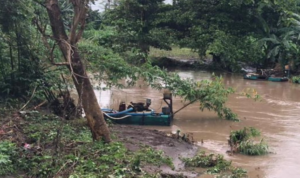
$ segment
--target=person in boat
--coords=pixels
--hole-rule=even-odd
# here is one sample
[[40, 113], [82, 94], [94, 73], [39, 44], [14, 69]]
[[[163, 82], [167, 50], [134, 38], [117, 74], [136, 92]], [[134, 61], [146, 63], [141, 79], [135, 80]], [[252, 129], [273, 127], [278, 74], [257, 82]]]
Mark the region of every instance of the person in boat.
[[[151, 111], [151, 109], [149, 108], [151, 104], [151, 100], [149, 99], [146, 100], [146, 106], [144, 103], [140, 102], [136, 103], [130, 102], [130, 105], [128, 105], [127, 109], [131, 108], [135, 109], [132, 111], [136, 112], [147, 111]], [[124, 111], [126, 109], [126, 105], [124, 101], [122, 101], [119, 106], [119, 111]]]
[[145, 106], [144, 103], [141, 102], [137, 103], [130, 102], [130, 104], [127, 108], [127, 109], [131, 108], [135, 108], [134, 109], [135, 112], [140, 111], [138, 112], [145, 111], [150, 111], [149, 106], [151, 105], [148, 103], [147, 102]]

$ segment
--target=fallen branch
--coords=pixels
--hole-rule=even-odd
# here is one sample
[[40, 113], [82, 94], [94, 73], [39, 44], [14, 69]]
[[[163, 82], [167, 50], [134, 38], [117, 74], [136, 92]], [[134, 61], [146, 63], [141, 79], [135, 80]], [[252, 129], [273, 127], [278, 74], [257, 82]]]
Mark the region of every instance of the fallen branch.
[[30, 98], [27, 102], [19, 111], [22, 111], [29, 103], [32, 99], [36, 91], [37, 85], [34, 89], [32, 94]]
[[34, 107], [32, 108], [35, 110], [40, 107], [46, 103], [47, 103], [47, 100], [46, 100], [41, 103]]

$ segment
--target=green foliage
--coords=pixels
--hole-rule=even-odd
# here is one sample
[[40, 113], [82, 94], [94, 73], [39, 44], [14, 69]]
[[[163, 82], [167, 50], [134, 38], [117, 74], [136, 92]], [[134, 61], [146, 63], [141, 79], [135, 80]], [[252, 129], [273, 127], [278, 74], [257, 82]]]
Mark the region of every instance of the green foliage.
[[229, 172], [223, 172], [217, 176], [215, 177], [218, 178], [246, 178], [248, 177], [247, 172], [247, 171], [241, 168], [231, 168], [233, 169]]
[[163, 165], [167, 165], [174, 169], [174, 166], [172, 160], [169, 158], [164, 156], [164, 154], [162, 151], [158, 151], [150, 147], [145, 146], [145, 147], [141, 149], [136, 153], [135, 154], [133, 160], [134, 160], [132, 166], [137, 167], [138, 164], [139, 166], [142, 162], [158, 166]]
[[[167, 73], [155, 67], [149, 69], [146, 65], [142, 73], [141, 71], [141, 76], [148, 81], [150, 85], [154, 88], [160, 89], [165, 88], [169, 89], [175, 95], [182, 97], [186, 100], [194, 102], [200, 102], [200, 110], [209, 109], [207, 110], [212, 110], [216, 112], [220, 118], [224, 118], [228, 120], [238, 121], [237, 115], [233, 113], [231, 109], [227, 108], [225, 105], [228, 95], [234, 93], [234, 90], [231, 88], [225, 88], [222, 77], [213, 76], [211, 80], [194, 81], [191, 79], [183, 79], [176, 73]], [[162, 84], [166, 85], [163, 88]]]
[[33, 17], [33, 2], [31, 1], [27, 1], [29, 2], [25, 4], [21, 2], [16, 1], [14, 2], [8, 0], [4, 0], [2, 1], [2, 5], [0, 8], [0, 24], [2, 24], [1, 27], [4, 32], [8, 32], [15, 27], [13, 26], [16, 25], [24, 27], [25, 27], [25, 23], [23, 22], [28, 22], [27, 20]]
[[250, 155], [264, 155], [269, 153], [269, 151], [267, 143], [264, 142], [263, 139], [258, 143], [254, 143], [253, 141], [249, 140], [246, 141], [242, 141], [239, 146], [239, 152], [243, 154]]
[[231, 131], [229, 140], [228, 142], [232, 150], [233, 150], [240, 153], [248, 155], [261, 155], [268, 154], [269, 152], [268, 146], [267, 143], [264, 142], [263, 139], [258, 143], [255, 143], [251, 138], [260, 136], [260, 132], [256, 129], [252, 127], [249, 128], [245, 127], [243, 129], [235, 131]]
[[[216, 155], [212, 154], [206, 155], [204, 151], [202, 151], [194, 157], [190, 158], [183, 158], [183, 162], [184, 161], [186, 166], [191, 167], [204, 167], [202, 168], [214, 167], [219, 168], [217, 167], [222, 167], [222, 169], [217, 169], [219, 170], [214, 173], [218, 173], [221, 171], [227, 170], [227, 169], [231, 164], [232, 163], [223, 159], [225, 158], [221, 155]], [[214, 168], [213, 168], [208, 171], [211, 172], [212, 172]]]
[[249, 140], [251, 137], [255, 137], [260, 136], [260, 132], [256, 129], [252, 127], [249, 128], [245, 127], [244, 128], [244, 129], [239, 130], [235, 131], [231, 131], [230, 136], [230, 141], [234, 144], [240, 144], [241, 142]]
[[9, 175], [17, 170], [27, 176], [34, 177], [56, 177], [54, 176], [86, 177], [156, 177], [143, 171], [143, 167], [150, 164], [156, 166], [167, 165], [174, 168], [172, 160], [164, 155], [162, 151], [157, 151], [151, 147], [141, 146], [140, 150], [133, 152], [127, 150], [123, 143], [117, 142], [113, 142], [109, 144], [102, 142], [92, 142], [90, 130], [85, 126], [74, 121], [64, 121], [56, 116], [44, 114], [36, 111], [30, 112], [22, 112], [24, 119], [22, 122], [22, 127], [27, 144], [29, 144], [29, 148], [17, 147], [14, 144], [7, 141], [0, 142], [0, 175]]
[[246, 177], [246, 171], [240, 168], [236, 168], [231, 165], [231, 161], [229, 161], [225, 160], [223, 156], [218, 154], [218, 155], [211, 154], [207, 154], [203, 151], [191, 158], [182, 158], [183, 161], [187, 167], [197, 167], [208, 168], [207, 171], [207, 173], [214, 174], [229, 174], [226, 172], [230, 171], [232, 173], [228, 175], [226, 176], [235, 177]]
[[228, 120], [238, 121], [237, 115], [233, 113], [230, 109], [225, 106], [225, 103], [227, 100], [228, 95], [234, 93], [234, 90], [231, 88], [225, 88], [222, 77], [218, 77], [214, 76], [212, 80], [204, 80], [197, 82], [190, 79], [182, 79], [175, 73], [171, 73], [173, 74], [162, 76], [164, 82], [167, 88], [171, 90], [174, 94], [182, 97], [186, 100], [193, 101], [199, 101], [201, 110], [207, 109], [212, 110], [216, 112], [220, 118], [224, 118]]
[[[150, 62], [142, 65], [138, 67], [129, 63], [125, 59], [108, 48], [102, 47], [94, 44], [100, 40], [99, 37], [98, 32], [89, 31], [85, 36], [90, 40], [83, 40], [80, 44], [80, 48], [85, 56], [84, 58], [89, 58], [91, 64], [89, 69], [95, 72], [95, 77], [101, 84], [101, 82], [105, 83], [107, 88], [114, 86], [121, 88], [134, 85], [137, 80], [141, 78], [145, 80], [152, 87], [159, 90], [166, 88], [170, 89], [175, 95], [180, 96], [187, 100], [196, 102], [199, 101], [201, 110], [207, 109], [217, 112], [218, 116], [225, 119], [237, 121], [237, 115], [233, 113], [230, 109], [225, 106], [228, 95], [234, 93], [234, 90], [230, 88], [225, 88], [221, 77], [213, 77], [213, 80], [204, 80], [197, 82], [190, 79], [182, 79], [177, 73], [169, 73], [165, 70], [160, 69], [156, 66], [152, 66]], [[97, 51], [103, 54], [100, 58], [97, 54]], [[126, 80], [126, 83], [120, 83], [120, 79]], [[136, 53], [132, 53], [133, 56]], [[100, 89], [106, 89], [105, 87]]]
[[[105, 80], [111, 85], [124, 76], [136, 80], [137, 76], [128, 72], [132, 66], [126, 64], [140, 64], [146, 59], [150, 47], [169, 50], [171, 45], [179, 44], [183, 47], [188, 47], [196, 51], [202, 56], [210, 52], [220, 57], [220, 65], [237, 72], [240, 63], [261, 64], [270, 61], [262, 57], [262, 53], [267, 53], [266, 57], [281, 57], [284, 63], [290, 60], [295, 60], [295, 65], [299, 65], [299, 51], [297, 43], [297, 14], [299, 10], [296, 5], [296, 1], [289, 0], [267, 1], [260, 0], [256, 1], [232, 1], [225, 0], [209, 1], [203, 0], [199, 1], [193, 0], [189, 1], [179, 0], [172, 5], [164, 4], [162, 0], [151, 1], [121, 0], [113, 8], [101, 14], [90, 10], [87, 22], [88, 31], [85, 31], [83, 42], [80, 46], [82, 58], [91, 63], [105, 74], [109, 73], [106, 67], [111, 69], [109, 76]], [[26, 4], [5, 0], [0, 8], [0, 23], [1, 27], [0, 58], [0, 90], [2, 96], [14, 95], [18, 97], [28, 97], [36, 86], [37, 80], [48, 80], [52, 77], [46, 77], [42, 74], [49, 71], [49, 64], [44, 59], [48, 57], [49, 51], [42, 42], [42, 38], [36, 27], [36, 22], [45, 27], [45, 33], [49, 35], [50, 27], [43, 8], [38, 3], [31, 1]], [[70, 17], [74, 14], [70, 4], [59, 0], [66, 29], [70, 27]], [[55, 48], [53, 52], [54, 59], [57, 63], [62, 57], [60, 52]], [[261, 50], [256, 43], [256, 39], [266, 39]], [[59, 83], [59, 71], [55, 82]], [[114, 70], [119, 75], [113, 76]], [[55, 44], [49, 40], [50, 46]], [[287, 26], [291, 29], [281, 28]], [[115, 65], [120, 62], [120, 66]]]
[[16, 166], [14, 163], [14, 160], [17, 155], [16, 148], [15, 144], [10, 142], [11, 141], [3, 140], [0, 143], [0, 175], [7, 175], [11, 174], [15, 172], [17, 167]]
[[286, 29], [280, 29], [278, 35], [274, 34], [270, 35], [270, 37], [261, 39], [260, 41], [264, 46], [266, 48], [267, 58], [274, 62], [278, 62], [283, 66], [289, 63], [290, 62], [295, 62], [299, 61], [299, 58], [298, 58], [300, 50], [299, 46], [297, 45], [293, 39], [295, 38], [295, 33], [292, 31], [287, 31], [286, 33]]
[[[205, 56], [207, 50], [218, 55], [221, 59], [224, 66], [235, 71], [237, 70], [237, 61], [248, 61], [252, 60], [257, 61], [256, 56], [260, 55], [258, 51], [256, 53], [248, 52], [253, 47], [247, 38], [251, 38], [250, 34], [260, 28], [260, 23], [252, 23], [257, 20], [256, 18], [256, 9], [260, 2], [247, 1], [228, 1], [224, 0], [208, 1], [203, 0], [199, 1], [194, 0], [188, 1], [180, 1], [174, 6], [176, 14], [173, 14], [177, 20], [175, 23], [178, 30], [184, 34], [183, 36], [180, 32], [179, 39], [181, 45], [189, 47], [197, 51], [201, 56]], [[186, 27], [181, 29], [180, 26]]]
[[[292, 62], [295, 67], [299, 66], [299, 53], [300, 51], [298, 41], [299, 27], [298, 29], [299, 23], [299, 9], [292, 5], [290, 7], [280, 1], [280, 3], [275, 3], [270, 6], [276, 10], [274, 11], [281, 14], [276, 16], [277, 22], [276, 27], [270, 29], [267, 35], [263, 37], [260, 41], [265, 53], [266, 53], [266, 57], [269, 62], [279, 62], [283, 66]], [[297, 1], [288, 1], [287, 4], [297, 3]]]
[[[41, 13], [41, 7], [32, 1], [29, 1], [25, 4], [19, 1], [13, 2], [5, 0], [0, 8], [0, 28], [1, 26], [0, 35], [1, 39], [0, 48], [1, 53], [0, 58], [0, 65], [1, 69], [0, 76], [0, 91], [1, 99], [10, 97], [17, 98], [21, 100], [27, 100], [32, 94], [34, 90], [36, 91], [33, 99], [44, 99], [40, 92], [43, 88], [42, 85], [48, 84], [52, 86], [51, 78], [52, 82], [55, 79], [59, 80], [57, 75], [53, 75], [53, 71], [54, 67], [50, 69], [47, 61], [45, 61], [49, 52], [42, 43], [41, 36], [37, 31], [36, 26], [33, 24], [38, 20], [43, 19], [45, 13]], [[54, 50], [55, 57], [57, 57], [57, 50]], [[36, 14], [38, 14], [38, 18], [34, 18]], [[51, 89], [49, 85], [47, 89]], [[56, 74], [60, 72], [56, 72]]]
[[164, 49], [170, 49], [169, 45], [170, 45], [168, 34], [170, 33], [168, 29], [164, 28], [160, 28], [157, 23], [158, 17], [159, 19], [160, 7], [164, 5], [162, 0], [143, 1], [131, 0], [122, 0], [116, 7], [104, 13], [104, 21], [107, 26], [112, 26], [116, 32], [112, 38], [113, 43], [118, 46], [118, 51], [121, 52], [131, 51], [134, 50], [138, 56], [139, 60], [144, 59], [148, 56], [150, 46], [157, 48]]
[[172, 46], [171, 48], [173, 49], [169, 50], [162, 50], [151, 47], [150, 50], [149, 56], [152, 57], [166, 57], [180, 59], [199, 59], [199, 55], [195, 52], [193, 51], [189, 48], [180, 48], [177, 46]]
[[258, 44], [256, 39], [250, 36], [244, 36], [242, 37], [238, 36], [234, 36], [221, 31], [217, 31], [214, 35], [214, 41], [208, 46], [208, 51], [215, 56], [220, 60], [215, 60], [213, 64], [220, 69], [224, 68], [231, 71], [236, 72], [240, 71], [241, 63], [258, 64], [263, 58], [263, 52]]
[[0, 106], [1, 104], [0, 110], [0, 114], [4, 116], [3, 117], [4, 119], [7, 115], [15, 110], [15, 108], [21, 108], [24, 103], [23, 101], [20, 101], [20, 99], [8, 98], [7, 99], [1, 100], [0, 101]]
[[285, 11], [290, 11], [299, 13], [298, 2], [293, 0], [284, 1], [284, 0], [275, 1], [263, 0], [254, 1], [216, 0], [218, 1], [194, 0], [186, 1], [182, 0], [178, 0], [173, 6], [169, 7], [163, 20], [168, 27], [174, 30], [173, 34], [178, 38], [177, 42], [182, 46], [191, 48], [198, 52], [201, 57], [205, 56], [209, 51], [220, 59], [214, 62], [218, 69], [224, 69], [234, 71], [239, 71], [240, 63], [266, 67], [266, 66], [273, 62], [270, 59], [271, 57], [280, 58], [284, 60], [299, 58], [295, 54], [295, 50], [299, 51], [297, 45], [292, 45], [287, 52], [287, 56], [277, 56], [279, 46], [274, 47], [269, 43], [262, 47], [258, 45], [257, 40], [268, 37], [273, 33], [277, 35], [280, 30], [284, 25], [285, 21]]
[[300, 83], [300, 76], [293, 76], [292, 78], [292, 82], [295, 83]]
[[[123, 144], [116, 142], [112, 143], [108, 145], [101, 143], [94, 143], [88, 147], [85, 145], [78, 147], [77, 148], [81, 156], [82, 155], [86, 155], [88, 156], [76, 157], [69, 155], [66, 156], [70, 159], [71, 157], [70, 163], [75, 162], [79, 162], [71, 175], [82, 177], [88, 176], [105, 177], [113, 177], [117, 176], [122, 177], [132, 177], [145, 175], [146, 173], [142, 172], [142, 166], [146, 163], [156, 165], [161, 165], [165, 163], [172, 165], [169, 158], [164, 157], [161, 152], [158, 152], [150, 148], [142, 149], [136, 153], [131, 153], [125, 148]], [[95, 154], [99, 155], [96, 157], [93, 155]]]

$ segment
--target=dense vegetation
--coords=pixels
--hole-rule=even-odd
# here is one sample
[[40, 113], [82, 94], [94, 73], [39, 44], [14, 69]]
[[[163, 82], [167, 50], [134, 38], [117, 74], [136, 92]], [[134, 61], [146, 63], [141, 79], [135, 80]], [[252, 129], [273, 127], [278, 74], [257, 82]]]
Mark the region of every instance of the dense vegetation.
[[[85, 111], [94, 140], [105, 138], [109, 143], [110, 139], [99, 107], [86, 71], [93, 73], [98, 82], [106, 84], [106, 88], [113, 87], [124, 87], [134, 85], [136, 80], [142, 77], [155, 88], [160, 89], [164, 86], [172, 90], [175, 95], [179, 95], [190, 101], [200, 101], [202, 109], [211, 109], [217, 112], [219, 116], [232, 120], [236, 120], [236, 116], [225, 105], [227, 96], [233, 90], [224, 88], [220, 80], [196, 82], [188, 80], [182, 80], [179, 76], [152, 66], [148, 54], [151, 47], [163, 49], [171, 49], [171, 45], [180, 45], [181, 36], [187, 33], [186, 29], [182, 31], [171, 27], [172, 20], [163, 18], [171, 11], [173, 6], [166, 5], [161, 1], [119, 1], [116, 6], [101, 13], [89, 10], [84, 6], [89, 6], [90, 1], [73, 0], [69, 3], [55, 0], [31, 1], [25, 4], [21, 1], [4, 1], [0, 11], [1, 21], [1, 35], [2, 39], [1, 48], [1, 78], [0, 88], [2, 99], [17, 98], [25, 102], [37, 105], [46, 101], [57, 114], [69, 118], [73, 118], [80, 114], [82, 109]], [[69, 105], [74, 101], [70, 98], [69, 89], [72, 82], [79, 96], [79, 106]], [[127, 79], [127, 86], [119, 83], [120, 79]]]
[[[153, 55], [149, 55], [151, 50], [170, 50], [178, 48], [190, 49], [200, 57], [198, 63], [202, 63], [211, 55], [213, 68], [236, 72], [246, 65], [262, 68], [274, 67], [276, 63], [282, 66], [289, 64], [294, 72], [298, 72], [300, 63], [299, 27], [300, 21], [300, 0], [247, 0], [243, 1], [235, 0], [173, 0], [173, 4], [165, 4], [163, 0], [122, 0], [108, 1], [105, 10], [100, 12], [91, 10], [90, 3], [99, 3], [92, 0], [29, 0], [25, 2], [21, 0], [12, 1], [2, 0], [0, 8], [0, 101], [3, 106], [20, 110], [32, 109], [47, 105], [55, 114], [65, 119], [74, 119], [81, 115], [83, 109], [86, 114], [91, 134], [86, 133], [86, 128], [81, 129], [86, 140], [88, 136], [99, 142], [91, 146], [89, 158], [74, 157], [75, 153], [63, 159], [67, 162], [54, 162], [53, 152], [50, 158], [47, 152], [41, 157], [34, 157], [42, 166], [40, 170], [36, 170], [34, 165], [26, 160], [26, 156], [33, 156], [25, 151], [21, 158], [22, 162], [12, 165], [20, 159], [16, 153], [17, 145], [8, 141], [0, 141], [0, 174], [14, 171], [16, 164], [21, 171], [33, 170], [32, 175], [37, 176], [65, 171], [65, 164], [71, 165], [87, 159], [90, 164], [73, 167], [73, 173], [81, 177], [82, 169], [97, 173], [104, 170], [103, 176], [125, 174], [130, 173], [135, 174], [138, 166], [132, 164], [141, 162], [144, 155], [130, 155], [131, 162], [126, 167], [122, 167], [128, 157], [119, 156], [124, 162], [115, 162], [118, 172], [112, 172], [110, 165], [104, 165], [103, 170], [96, 169], [92, 155], [99, 150], [108, 155], [113, 154], [110, 149], [119, 148], [122, 154], [128, 153], [123, 146], [115, 143], [107, 147], [100, 141], [111, 142], [110, 134], [93, 91], [96, 86], [92, 86], [88, 74], [92, 74], [98, 84], [105, 84], [104, 89], [115, 87], [121, 88], [134, 85], [138, 79], [142, 78], [154, 89], [168, 88], [176, 95], [192, 102], [199, 102], [201, 110], [207, 109], [215, 111], [222, 118], [230, 120], [237, 120], [237, 116], [225, 105], [228, 95], [235, 91], [224, 87], [221, 77], [215, 77], [211, 80], [198, 82], [187, 79], [181, 79], [176, 73], [172, 73], [153, 65]], [[43, 140], [45, 135], [37, 135], [46, 131], [35, 132], [34, 128], [23, 127], [36, 144], [42, 140], [46, 143], [47, 139], [53, 139], [58, 133], [48, 133], [49, 138]], [[253, 142], [236, 142], [232, 136], [234, 144], [239, 144], [239, 151], [248, 154], [263, 154], [259, 152], [252, 152], [248, 149]], [[76, 105], [70, 95], [70, 90], [73, 86], [77, 92], [80, 104]], [[52, 121], [59, 118], [33, 117], [37, 125], [41, 121], [45, 122]], [[81, 144], [76, 150], [76, 154], [85, 151]], [[48, 170], [44, 164], [54, 164], [53, 169]], [[67, 125], [66, 130], [75, 135], [74, 130]], [[155, 56], [156, 60], [163, 60], [165, 56]], [[261, 142], [259, 149], [267, 150]], [[120, 79], [126, 79], [127, 83], [120, 83]], [[295, 76], [294, 81], [299, 83], [299, 78]], [[1, 121], [5, 116], [1, 114]], [[71, 139], [67, 135], [66, 140]]]
[[107, 10], [104, 14], [103, 20], [105, 25], [105, 29], [110, 26], [109, 30], [116, 30], [114, 34], [110, 31], [110, 35], [117, 44], [111, 44], [118, 51], [126, 50], [130, 48], [140, 52], [139, 55], [147, 56], [150, 47], [162, 49], [170, 49], [174, 44], [181, 47], [187, 47], [192, 49], [197, 52], [202, 58], [206, 58], [207, 54], [212, 54], [214, 64], [220, 68], [224, 66], [227, 70], [238, 71], [242, 64], [251, 64], [257, 67], [271, 67], [276, 63], [281, 63], [282, 65], [291, 64], [295, 71], [298, 67], [298, 54], [299, 48], [297, 44], [297, 24], [298, 20], [297, 15], [299, 11], [299, 2], [295, 0], [282, 1], [263, 0], [253, 1], [239, 1], [229, 0], [207, 1], [179, 0], [173, 1], [173, 5], [161, 3], [163, 1], [141, 1], [128, 0], [124, 1], [119, 1], [115, 7]]
[[207, 154], [203, 151], [191, 158], [182, 158], [185, 163], [185, 166], [190, 167], [195, 167], [208, 168], [206, 173], [215, 174], [220, 174], [219, 178], [220, 177], [227, 177], [238, 178], [247, 177], [247, 171], [244, 170], [240, 168], [232, 166], [230, 161], [225, 160], [223, 156], [218, 154], [219, 155], [211, 154]]
[[[134, 152], [129, 150], [120, 142], [116, 142], [109, 144], [102, 142], [93, 142], [91, 138], [91, 134], [86, 125], [86, 122], [77, 120], [65, 121], [54, 115], [42, 113], [35, 111], [30, 112], [23, 112], [20, 116], [16, 115], [8, 120], [3, 121], [3, 127], [5, 131], [9, 132], [4, 136], [6, 140], [0, 142], [0, 176], [11, 175], [19, 175], [16, 177], [104, 177], [156, 177], [161, 174], [154, 172], [150, 174], [142, 170], [145, 164], [154, 166], [167, 165], [173, 168], [173, 164], [170, 158], [166, 157], [161, 151], [157, 151], [150, 147], [145, 145], [140, 145], [140, 151]], [[16, 128], [11, 128], [9, 124], [14, 124]]]
[[[200, 58], [206, 59], [208, 55], [212, 56], [214, 66], [227, 70], [238, 71], [245, 65], [253, 65], [257, 67], [272, 67], [275, 63], [290, 64], [295, 72], [299, 68], [299, 47], [298, 43], [299, 25], [299, 19], [298, 15], [299, 9], [297, 0], [279, 1], [266, 0], [252, 1], [244, 1], [224, 0], [212, 1], [174, 0], [172, 4], [164, 4], [162, 0], [150, 1], [122, 0], [106, 6], [105, 12], [88, 11], [84, 33], [79, 44], [81, 58], [87, 65], [88, 70], [99, 71], [109, 76], [101, 76], [105, 82], [116, 85], [118, 79], [129, 76], [133, 80], [137, 78], [136, 74], [127, 69], [135, 65], [143, 65], [146, 61], [149, 62], [149, 51], [154, 48], [168, 50], [178, 46], [190, 48], [199, 54]], [[29, 1], [25, 4], [21, 1], [12, 2], [4, 0], [0, 9], [1, 39], [0, 49], [1, 55], [0, 93], [2, 97], [13, 96], [27, 100], [36, 86], [37, 91], [51, 86], [56, 90], [64, 87], [57, 84], [61, 84], [61, 74], [69, 74], [63, 66], [52, 67], [54, 63], [60, 63], [62, 56], [50, 33], [49, 21], [43, 5], [43, 1]], [[66, 30], [71, 28], [72, 17], [74, 14], [72, 5], [61, 0], [60, 5]], [[44, 97], [36, 94], [35, 97]], [[108, 75], [113, 73], [118, 75]]]
[[260, 132], [256, 129], [251, 127], [249, 128], [246, 127], [242, 129], [235, 131], [231, 131], [229, 138], [228, 143], [231, 148], [232, 153], [233, 152], [240, 153], [248, 155], [253, 155], [251, 156], [258, 155], [263, 155], [269, 153], [269, 149], [267, 143], [266, 144], [262, 138], [259, 142], [252, 139], [260, 136]]

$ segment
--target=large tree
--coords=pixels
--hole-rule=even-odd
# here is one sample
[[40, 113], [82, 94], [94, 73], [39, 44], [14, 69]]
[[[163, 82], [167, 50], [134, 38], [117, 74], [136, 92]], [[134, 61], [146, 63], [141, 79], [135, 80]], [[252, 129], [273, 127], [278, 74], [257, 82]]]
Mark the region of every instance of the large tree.
[[116, 32], [114, 36], [114, 40], [116, 44], [120, 47], [119, 51], [136, 50], [138, 55], [139, 60], [145, 61], [150, 50], [150, 47], [153, 47], [163, 49], [170, 49], [170, 43], [168, 35], [168, 30], [161, 27], [159, 23], [163, 17], [161, 12], [163, 4], [163, 0], [121, 0], [117, 6], [109, 11], [106, 11], [104, 17], [104, 21], [106, 25], [114, 27]]
[[[64, 62], [59, 63], [55, 63], [54, 60], [52, 61], [54, 65], [65, 65], [69, 70], [72, 76], [73, 81], [77, 91], [83, 108], [94, 140], [100, 140], [103, 138], [106, 143], [111, 141], [109, 130], [105, 121], [93, 89], [93, 87], [89, 78], [84, 64], [82, 60], [78, 49], [77, 44], [81, 38], [84, 30], [86, 21], [86, 17], [88, 9], [89, 0], [69, 0], [73, 8], [73, 17], [67, 33], [65, 24], [58, 0], [45, 0], [45, 7], [46, 7], [50, 22], [53, 36], [53, 38], [58, 46], [63, 56]], [[42, 34], [46, 37], [45, 30], [38, 26]]]

